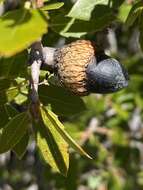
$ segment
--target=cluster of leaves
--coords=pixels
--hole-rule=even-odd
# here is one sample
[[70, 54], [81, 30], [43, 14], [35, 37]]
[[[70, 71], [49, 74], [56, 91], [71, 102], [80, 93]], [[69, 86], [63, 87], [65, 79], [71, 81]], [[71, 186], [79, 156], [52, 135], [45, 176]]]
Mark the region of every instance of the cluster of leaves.
[[[26, 150], [29, 140], [29, 136], [33, 130], [34, 131], [34, 135], [42, 156], [47, 163], [51, 165], [53, 169], [66, 175], [69, 165], [69, 158], [68, 145], [69, 145], [80, 153], [90, 158], [90, 157], [69, 135], [63, 125], [56, 116], [69, 117], [84, 111], [85, 113], [73, 126], [79, 130], [82, 123], [81, 121], [93, 116], [93, 112], [98, 114], [98, 109], [91, 105], [95, 104], [91, 102], [96, 100], [92, 97], [84, 100], [71, 94], [64, 89], [53, 85], [51, 83], [39, 86], [39, 96], [41, 104], [39, 107], [39, 120], [35, 121], [32, 117], [31, 112], [31, 103], [28, 97], [29, 85], [29, 69], [26, 64], [28, 62], [26, 49], [34, 42], [43, 36], [43, 43], [47, 45], [48, 44], [56, 45], [56, 41], [60, 40], [60, 36], [68, 38], [68, 37], [72, 37], [76, 38], [83, 37], [90, 35], [107, 27], [114, 21], [114, 22], [122, 18], [122, 14], [117, 14], [116, 12], [125, 2], [122, 0], [118, 1], [112, 0], [76, 0], [78, 1], [74, 4], [68, 1], [64, 4], [60, 2], [50, 3], [50, 1], [46, 1], [43, 7], [39, 9], [32, 9], [29, 5], [30, 2], [22, 2], [16, 10], [9, 11], [0, 17], [0, 29], [1, 33], [0, 40], [0, 110], [0, 154], [11, 150], [20, 158], [22, 158]], [[141, 19], [143, 14], [143, 6], [142, 1], [136, 1], [138, 2], [130, 6], [124, 17], [124, 20], [127, 16], [126, 22], [129, 27], [136, 25], [139, 27], [140, 33], [140, 39], [141, 47], [143, 46], [142, 35], [143, 19]], [[130, 105], [130, 99], [134, 95], [129, 93], [126, 99], [120, 92], [117, 96], [115, 95], [109, 97], [114, 100], [115, 97], [116, 103], [111, 105], [113, 106], [120, 119], [116, 125], [120, 125], [124, 120], [129, 118], [130, 111], [122, 109], [122, 105], [120, 101], [126, 102]], [[103, 114], [104, 108], [108, 99], [108, 97], [99, 102], [101, 111], [99, 115]], [[117, 128], [117, 137], [110, 135], [115, 142], [122, 137], [121, 129]], [[102, 145], [95, 139], [97, 148], [98, 146], [102, 149], [101, 157], [107, 155], [106, 151]], [[85, 100], [86, 106], [91, 100], [90, 108], [94, 111], [87, 113], [84, 102]], [[133, 81], [139, 85], [133, 85], [133, 89], [140, 88], [137, 77]], [[41, 82], [45, 79], [45, 71], [41, 72], [40, 78]], [[107, 118], [106, 124], [107, 126], [115, 122], [113, 118], [109, 123]], [[134, 62], [128, 66], [130, 71], [134, 66]], [[139, 102], [141, 98], [137, 93], [136, 101]], [[65, 125], [66, 126], [70, 125], [68, 121]], [[103, 160], [106, 158], [100, 158]]]

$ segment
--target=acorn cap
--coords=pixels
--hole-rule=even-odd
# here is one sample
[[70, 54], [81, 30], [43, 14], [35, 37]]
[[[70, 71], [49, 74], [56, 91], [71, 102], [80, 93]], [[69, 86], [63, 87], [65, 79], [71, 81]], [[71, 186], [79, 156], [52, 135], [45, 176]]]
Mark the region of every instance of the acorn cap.
[[79, 40], [67, 45], [62, 48], [57, 49], [55, 56], [55, 62], [56, 70], [55, 74], [57, 75], [61, 85], [76, 95], [83, 96], [87, 95], [91, 92], [100, 93], [109, 93], [117, 91], [127, 86], [128, 74], [120, 63], [114, 59], [110, 58], [104, 54], [97, 51], [95, 44], [90, 41], [86, 40]]
[[91, 61], [91, 60], [94, 56], [95, 52], [95, 48], [92, 43], [91, 41], [83, 40], [77, 40], [79, 41], [71, 42], [73, 43], [67, 45], [62, 48], [58, 49], [55, 56], [56, 58], [56, 65], [58, 78], [61, 84], [62, 85], [71, 91], [75, 94], [82, 96], [89, 94], [89, 93], [86, 87], [87, 85], [86, 68]]

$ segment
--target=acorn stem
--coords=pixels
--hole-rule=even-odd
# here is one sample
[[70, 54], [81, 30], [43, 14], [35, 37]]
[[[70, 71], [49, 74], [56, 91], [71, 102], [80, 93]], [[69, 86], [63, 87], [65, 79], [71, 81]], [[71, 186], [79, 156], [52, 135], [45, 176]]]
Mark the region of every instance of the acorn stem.
[[31, 92], [30, 94], [32, 102], [38, 102], [38, 86], [39, 82], [40, 68], [42, 63], [43, 55], [42, 51], [43, 49], [42, 45], [40, 41], [38, 41], [33, 44], [32, 43], [31, 50], [32, 54], [30, 54], [35, 56], [32, 59], [31, 64], [32, 62], [31, 67], [31, 77], [30, 82], [31, 88]]
[[48, 66], [50, 70], [53, 70], [55, 65], [54, 66], [55, 62], [54, 59], [55, 61], [55, 52], [56, 48], [48, 47], [43, 47], [43, 51], [42, 49], [43, 53], [43, 65]]

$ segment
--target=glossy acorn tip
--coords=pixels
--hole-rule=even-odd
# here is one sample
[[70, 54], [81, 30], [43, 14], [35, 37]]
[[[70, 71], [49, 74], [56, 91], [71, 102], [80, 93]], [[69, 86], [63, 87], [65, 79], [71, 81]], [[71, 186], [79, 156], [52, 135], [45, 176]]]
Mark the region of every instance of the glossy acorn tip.
[[89, 63], [86, 70], [87, 78], [87, 87], [88, 91], [95, 93], [101, 93], [105, 94], [108, 93], [112, 93], [120, 90], [128, 86], [128, 82], [129, 78], [128, 74], [125, 68], [116, 60], [112, 58], [108, 58], [98, 62], [94, 62], [90, 64]]

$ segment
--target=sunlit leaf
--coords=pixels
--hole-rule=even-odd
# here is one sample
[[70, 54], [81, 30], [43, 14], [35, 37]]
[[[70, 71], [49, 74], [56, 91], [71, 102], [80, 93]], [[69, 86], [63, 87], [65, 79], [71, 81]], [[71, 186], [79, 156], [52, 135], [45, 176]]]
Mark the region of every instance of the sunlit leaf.
[[[112, 3], [112, 7], [116, 9], [122, 5], [125, 1], [126, 0], [122, 0], [114, 1], [116, 0], [111, 0]], [[110, 0], [109, 0], [109, 1], [110, 1]]]
[[54, 124], [53, 125], [55, 128], [60, 134], [67, 143], [75, 150], [79, 153], [87, 157], [88, 158], [93, 159], [81, 148], [83, 147], [80, 147], [64, 129], [64, 127], [62, 123], [60, 122], [58, 118], [53, 112], [45, 110], [45, 112], [50, 121]]
[[77, 0], [76, 2], [68, 14], [68, 16], [74, 18], [83, 20], [88, 21], [90, 20], [91, 16], [91, 14], [95, 6], [95, 5], [100, 4], [106, 5], [108, 4], [108, 0], [87, 0], [89, 1], [85, 0]]
[[19, 91], [18, 88], [18, 84], [15, 82], [17, 81], [4, 79], [2, 80], [0, 80], [0, 104], [4, 104], [4, 103], [12, 101], [16, 96], [17, 95]]
[[126, 4], [128, 3], [124, 4], [120, 7], [118, 17], [120, 20], [120, 21], [125, 22], [128, 16], [132, 6], [130, 5], [132, 4]]
[[36, 137], [37, 145], [44, 159], [52, 168], [58, 172], [63, 173], [61, 174], [66, 175], [68, 170], [69, 164], [69, 160], [68, 145], [57, 130], [55, 129], [54, 124], [50, 119], [49, 117], [41, 107], [41, 117], [38, 123], [35, 123], [36, 133]]
[[42, 10], [46, 11], [53, 10], [61, 8], [64, 4], [63, 2], [57, 2], [59, 3], [55, 3], [43, 6], [41, 9]]
[[45, 18], [45, 15], [39, 10], [17, 9], [19, 10], [10, 11], [0, 18], [0, 29], [1, 33], [0, 38], [0, 55], [7, 56], [11, 56], [21, 51], [26, 48], [32, 43], [43, 35], [47, 30], [47, 22]]

